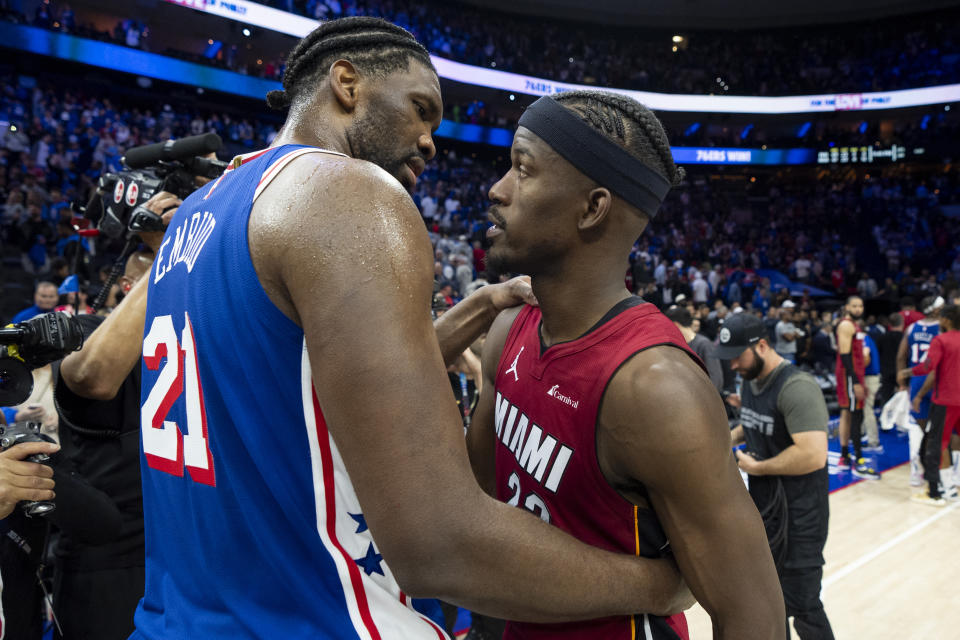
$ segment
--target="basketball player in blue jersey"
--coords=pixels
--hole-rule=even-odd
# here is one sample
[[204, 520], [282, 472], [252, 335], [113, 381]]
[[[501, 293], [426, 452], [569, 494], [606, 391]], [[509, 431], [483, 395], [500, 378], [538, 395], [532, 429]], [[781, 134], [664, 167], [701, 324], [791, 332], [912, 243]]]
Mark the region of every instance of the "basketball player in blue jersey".
[[638, 612], [674, 613], [690, 603], [671, 561], [635, 558], [595, 548], [484, 494], [471, 473], [462, 428], [444, 370], [514, 297], [481, 293], [446, 314], [435, 330], [430, 317], [433, 259], [427, 232], [408, 192], [435, 152], [432, 136], [442, 117], [440, 86], [426, 50], [406, 31], [376, 18], [354, 18], [326, 22], [291, 50], [280, 91], [268, 95], [269, 105], [289, 109], [287, 120], [271, 148], [234, 159], [225, 175], [188, 197], [173, 216], [150, 273], [143, 351], [142, 462], [146, 541], [146, 590], [135, 618], [135, 638], [363, 638], [445, 638], [444, 632], [412, 608], [411, 597], [437, 597], [493, 616], [534, 621], [559, 621]]
[[[925, 361], [933, 338], [940, 332], [939, 315], [944, 303], [943, 297], [929, 296], [920, 302], [925, 317], [913, 322], [905, 332], [901, 340], [897, 354], [897, 371], [913, 367]], [[922, 451], [924, 451], [931, 400], [931, 394], [928, 392], [923, 395], [917, 412], [911, 406], [911, 417], [916, 421], [918, 429], [912, 426], [908, 432], [909, 442], [911, 486], [921, 486], [923, 482], [923, 471], [921, 467]], [[909, 392], [911, 403], [915, 400], [924, 383], [926, 376], [912, 376], [909, 380]]]
[[[712, 617], [715, 638], [784, 638], [785, 605], [761, 519], [742, 481], [730, 449], [730, 431], [720, 397], [681, 333], [651, 304], [630, 294], [622, 280], [632, 246], [682, 173], [674, 164], [664, 129], [652, 112], [628, 97], [602, 91], [573, 91], [537, 100], [522, 116], [511, 147], [511, 168], [490, 190], [489, 263], [496, 271], [528, 273], [540, 306], [502, 311], [489, 332], [483, 350], [483, 389], [468, 436], [471, 462], [481, 485], [491, 494], [585, 540], [625, 554], [655, 557], [670, 549], [694, 594]], [[688, 637], [683, 616], [609, 616], [588, 621], [546, 625], [512, 619], [504, 639], [617, 639], [684, 640]]]

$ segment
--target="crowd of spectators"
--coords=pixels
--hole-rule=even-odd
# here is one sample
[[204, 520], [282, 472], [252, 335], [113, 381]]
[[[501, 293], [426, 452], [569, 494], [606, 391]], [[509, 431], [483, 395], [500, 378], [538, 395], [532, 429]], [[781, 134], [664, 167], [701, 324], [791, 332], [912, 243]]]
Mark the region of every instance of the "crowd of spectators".
[[[432, 53], [468, 64], [528, 74], [564, 82], [674, 93], [750, 95], [768, 96], [813, 93], [868, 92], [947, 84], [960, 81], [960, 14], [955, 10], [857, 23], [856, 28], [840, 25], [737, 32], [685, 32], [680, 43], [674, 43], [672, 31], [529, 18], [455, 3], [421, 0], [400, 3], [393, 0], [274, 0], [265, 4], [320, 20], [368, 14], [383, 17], [410, 30]], [[247, 53], [244, 42], [226, 43], [215, 56], [204, 56], [205, 40], [190, 51], [170, 50], [161, 34], [151, 38], [144, 22], [121, 17], [112, 31], [98, 29], [82, 15], [83, 10], [42, 2], [32, 18], [6, 10], [6, 19], [25, 21], [41, 27], [155, 51], [258, 76], [277, 79], [282, 76], [284, 51]]]
[[[727, 305], [750, 303], [763, 270], [777, 270], [797, 282], [841, 296], [858, 291], [866, 297], [895, 300], [902, 295], [922, 296], [933, 286], [960, 277], [960, 218], [947, 216], [960, 202], [957, 174], [945, 165], [922, 170], [892, 167], [869, 174], [840, 170], [815, 172], [807, 170], [748, 178], [746, 172], [720, 179], [707, 171], [693, 170], [687, 184], [670, 196], [635, 251], [630, 276], [638, 289], [654, 281], [664, 304], [672, 303], [676, 291], [685, 291], [699, 303], [719, 298]], [[25, 272], [39, 276], [59, 270], [79, 251], [88, 256], [91, 247], [72, 228], [70, 202], [84, 199], [103, 171], [117, 171], [125, 148], [173, 137], [216, 131], [226, 142], [225, 156], [267, 146], [276, 134], [278, 121], [157, 102], [150, 108], [6, 76], [0, 103], [0, 134], [0, 230], [7, 265], [18, 259]], [[421, 178], [414, 197], [435, 240], [463, 238], [474, 279], [482, 276], [472, 251], [475, 241], [483, 245], [488, 189], [504, 170], [506, 153], [442, 141], [441, 152]], [[449, 274], [461, 266], [451, 261], [453, 251], [443, 251], [439, 268], [458, 295], [465, 291]], [[706, 295], [697, 289], [698, 271], [709, 286]]]

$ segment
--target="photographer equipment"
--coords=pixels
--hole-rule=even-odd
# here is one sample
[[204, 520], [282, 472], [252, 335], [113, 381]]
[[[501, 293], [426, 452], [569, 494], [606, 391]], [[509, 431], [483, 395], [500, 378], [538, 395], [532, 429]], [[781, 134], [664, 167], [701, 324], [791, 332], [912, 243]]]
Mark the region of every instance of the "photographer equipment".
[[[17, 422], [10, 425], [0, 425], [0, 451], [4, 451], [20, 443], [37, 442], [45, 442], [56, 443], [53, 439], [41, 432], [42, 424], [30, 422]], [[24, 501], [23, 508], [26, 515], [31, 517], [50, 513], [55, 509], [55, 505], [49, 501]], [[45, 454], [36, 454], [24, 459], [28, 462], [45, 464], [51, 459]]]
[[71, 352], [79, 350], [83, 344], [83, 334], [79, 321], [74, 317], [62, 312], [50, 312], [0, 330], [0, 406], [14, 406], [26, 400], [33, 390], [32, 370], [64, 357]]
[[[98, 185], [85, 206], [74, 205], [74, 210], [95, 225], [95, 232], [89, 235], [103, 234], [114, 239], [126, 234], [126, 244], [92, 306], [96, 310], [102, 307], [112, 286], [122, 271], [124, 262], [137, 243], [136, 234], [140, 232], [163, 232], [162, 216], [147, 209], [145, 203], [159, 191], [168, 191], [183, 200], [196, 189], [195, 178], [200, 177], [215, 179], [225, 171], [228, 163], [202, 156], [219, 150], [223, 143], [215, 132], [195, 136], [132, 148], [128, 150], [122, 159], [125, 169], [116, 173], [105, 173], [99, 178]], [[77, 228], [83, 225], [81, 221], [76, 223]]]

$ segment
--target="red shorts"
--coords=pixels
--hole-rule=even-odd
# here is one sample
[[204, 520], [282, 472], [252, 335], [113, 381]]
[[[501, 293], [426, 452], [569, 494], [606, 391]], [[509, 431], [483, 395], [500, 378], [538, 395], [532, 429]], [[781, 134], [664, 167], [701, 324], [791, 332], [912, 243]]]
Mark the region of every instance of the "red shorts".
[[843, 370], [838, 368], [836, 371], [837, 395], [839, 406], [844, 409], [859, 410], [864, 408], [863, 400], [857, 401], [854, 393], [853, 386], [846, 383], [848, 382]]
[[944, 449], [948, 448], [951, 436], [954, 432], [960, 435], [960, 405], [945, 405], [946, 415], [944, 423], [942, 442], [942, 446]]

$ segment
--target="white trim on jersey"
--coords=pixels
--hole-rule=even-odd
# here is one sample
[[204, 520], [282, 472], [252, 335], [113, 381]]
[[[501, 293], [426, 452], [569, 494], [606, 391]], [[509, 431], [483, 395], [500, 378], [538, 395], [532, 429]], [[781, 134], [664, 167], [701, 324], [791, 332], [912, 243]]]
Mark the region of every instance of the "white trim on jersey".
[[0, 640], [4, 639], [6, 626], [3, 612], [2, 599], [3, 584], [2, 579], [2, 575], [0, 575]]
[[653, 635], [650, 623], [649, 614], [643, 614], [644, 620], [644, 634], [645, 640], [653, 640]]
[[280, 173], [290, 162], [301, 156], [311, 153], [321, 153], [346, 157], [346, 155], [338, 152], [311, 147], [307, 147], [291, 151], [277, 159], [263, 172], [253, 197], [253, 202], [255, 202], [266, 188]]
[[[404, 595], [385, 561], [378, 564], [384, 575], [375, 572], [367, 574], [355, 562], [370, 552], [376, 553], [377, 546], [369, 530], [357, 523], [362, 511], [346, 469], [332, 437], [328, 434], [323, 443], [320, 439], [321, 431], [315, 403], [311, 366], [304, 341], [301, 368], [302, 401], [310, 448], [318, 533], [325, 548], [335, 564], [351, 621], [359, 638], [369, 640], [376, 638], [412, 640], [447, 640], [448, 636], [432, 622], [415, 611], [408, 597]], [[334, 487], [326, 487], [325, 478], [333, 478]], [[326, 502], [327, 496], [333, 496], [332, 510]], [[331, 468], [324, 469], [324, 461], [329, 456]], [[327, 521], [328, 509], [333, 515], [333, 524]]]

